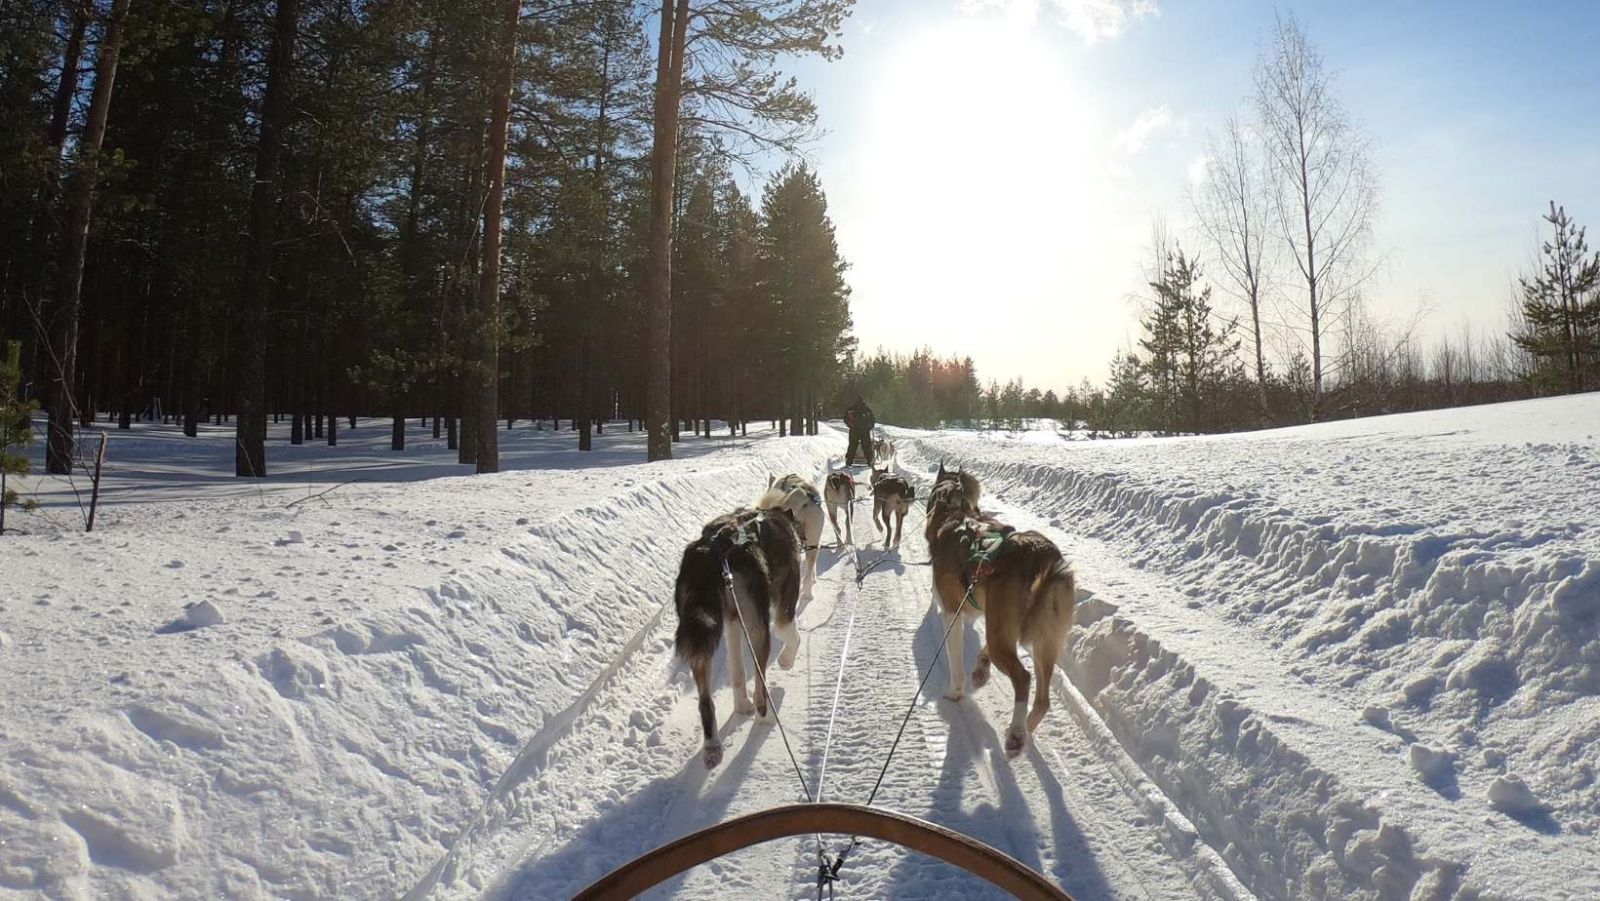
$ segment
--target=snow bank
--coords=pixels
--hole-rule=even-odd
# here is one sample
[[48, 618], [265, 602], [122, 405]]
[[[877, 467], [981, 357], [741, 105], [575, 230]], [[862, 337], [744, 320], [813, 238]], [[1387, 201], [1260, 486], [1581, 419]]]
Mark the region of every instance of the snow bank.
[[1462, 888], [1514, 895], [1600, 892], [1594, 860], [1600, 803], [1600, 506], [1592, 501], [1600, 484], [1600, 395], [1583, 396], [1224, 437], [1046, 445], [987, 437], [924, 436], [913, 442], [921, 456], [978, 470], [995, 496], [1110, 552], [1157, 587], [1127, 587], [1092, 600], [1083, 612], [1068, 672], [1132, 754], [1254, 891], [1272, 897], [1357, 895], [1447, 897]]
[[[56, 533], [4, 538], [0, 686], [0, 887], [66, 897], [395, 897], [418, 880], [475, 813], [530, 734], [568, 705], [661, 608], [683, 544], [732, 498], [754, 497], [769, 472], [814, 468], [838, 438], [748, 442], [671, 464], [627, 465], [602, 453], [588, 459], [615, 466], [572, 472], [541, 471], [379, 486], [361, 485], [289, 509], [281, 492], [240, 499], [126, 505], [94, 535]], [[512, 442], [572, 440], [522, 430]], [[442, 447], [417, 451], [441, 466]]]

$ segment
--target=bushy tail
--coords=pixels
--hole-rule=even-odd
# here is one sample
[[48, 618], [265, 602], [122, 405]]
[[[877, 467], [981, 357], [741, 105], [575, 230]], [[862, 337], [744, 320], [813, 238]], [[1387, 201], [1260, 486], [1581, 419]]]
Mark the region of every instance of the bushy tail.
[[1063, 639], [1074, 621], [1077, 595], [1074, 571], [1065, 560], [1059, 558], [1050, 566], [1042, 569], [1034, 576], [1030, 593], [1032, 602], [1024, 626], [1025, 633], [1035, 636], [1034, 640], [1047, 634], [1054, 634], [1056, 639]]
[[675, 599], [678, 621], [675, 637], [675, 652], [679, 658], [691, 664], [698, 660], [707, 663], [715, 653], [723, 635], [722, 575], [716, 553], [705, 544], [696, 541], [685, 550], [675, 588]]

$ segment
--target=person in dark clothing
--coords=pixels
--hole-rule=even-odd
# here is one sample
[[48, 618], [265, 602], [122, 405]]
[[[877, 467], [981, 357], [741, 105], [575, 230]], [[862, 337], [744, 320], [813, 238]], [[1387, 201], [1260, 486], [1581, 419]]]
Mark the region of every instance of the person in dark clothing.
[[844, 419], [849, 431], [849, 441], [846, 457], [846, 465], [853, 465], [859, 447], [861, 458], [870, 466], [873, 462], [873, 447], [871, 435], [876, 423], [874, 414], [860, 395], [844, 412]]

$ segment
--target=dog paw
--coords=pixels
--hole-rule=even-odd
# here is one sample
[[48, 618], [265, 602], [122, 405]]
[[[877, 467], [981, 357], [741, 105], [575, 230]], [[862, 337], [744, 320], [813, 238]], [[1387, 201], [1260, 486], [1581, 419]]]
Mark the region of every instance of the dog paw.
[[786, 670], [792, 669], [796, 661], [798, 650], [798, 644], [793, 644], [785, 647], [781, 653], [778, 660], [780, 667]]
[[1013, 727], [1007, 731], [1004, 747], [1005, 752], [1008, 757], [1014, 757], [1020, 754], [1026, 745], [1027, 733], [1019, 728]]
[[759, 708], [759, 712], [755, 718], [757, 722], [764, 724], [770, 724], [774, 722], [776, 718], [775, 712], [770, 703]]
[[964, 698], [965, 694], [964, 689], [952, 687], [946, 690], [942, 695], [945, 699], [958, 702]]
[[755, 711], [755, 705], [747, 698], [736, 698], [734, 705], [735, 712], [742, 715], [752, 715]]
[[719, 765], [723, 757], [723, 747], [721, 743], [705, 745], [703, 752], [703, 757], [705, 765], [708, 770], [714, 768]]
[[1047, 712], [1047, 708], [1035, 708], [1030, 713], [1027, 720], [1027, 728], [1030, 733], [1036, 730]]

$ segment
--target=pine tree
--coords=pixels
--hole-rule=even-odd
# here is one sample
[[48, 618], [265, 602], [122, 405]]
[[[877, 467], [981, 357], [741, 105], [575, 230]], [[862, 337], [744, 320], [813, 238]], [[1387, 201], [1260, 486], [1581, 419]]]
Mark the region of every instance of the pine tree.
[[1584, 228], [1577, 226], [1563, 209], [1552, 202], [1544, 220], [1552, 226], [1555, 238], [1542, 244], [1543, 266], [1535, 275], [1521, 278], [1523, 327], [1512, 335], [1515, 344], [1530, 354], [1536, 363], [1532, 378], [1541, 391], [1577, 393], [1600, 384], [1600, 300], [1600, 252], [1589, 257]]
[[763, 194], [758, 250], [758, 283], [768, 322], [773, 324], [767, 333], [778, 349], [777, 370], [783, 373], [779, 412], [788, 414], [797, 433], [807, 432], [821, 398], [832, 394], [829, 380], [853, 345], [850, 337], [849, 290], [843, 277], [848, 264], [841, 258], [820, 180], [810, 169], [803, 165], [788, 167], [774, 175]]
[[1202, 273], [1198, 260], [1190, 259], [1180, 247], [1167, 253], [1159, 280], [1150, 283], [1156, 299], [1142, 321], [1147, 334], [1140, 342], [1149, 355], [1143, 366], [1151, 381], [1151, 399], [1156, 422], [1165, 430], [1213, 431], [1232, 419], [1218, 420], [1215, 405], [1226, 381], [1239, 375], [1238, 339], [1234, 337], [1237, 320], [1220, 321], [1211, 306], [1211, 286], [1199, 286]]
[[1113, 357], [1109, 382], [1104, 401], [1104, 408], [1100, 423], [1107, 431], [1124, 433], [1144, 429], [1149, 423], [1148, 413], [1149, 395], [1146, 379], [1147, 366], [1135, 353], [1119, 351]]
[[31, 418], [36, 408], [35, 402], [22, 400], [20, 396], [21, 376], [21, 346], [19, 341], [8, 341], [4, 343], [5, 353], [0, 356], [0, 537], [5, 533], [6, 510], [14, 506], [31, 509], [32, 502], [21, 502], [17, 492], [8, 486], [8, 476], [28, 474], [29, 462], [25, 454], [15, 452], [20, 448], [25, 449], [32, 439]]
[[672, 268], [680, 124], [687, 101], [690, 125], [731, 134], [746, 142], [747, 152], [775, 149], [793, 153], [809, 136], [817, 114], [809, 97], [799, 90], [793, 78], [780, 78], [775, 70], [780, 57], [816, 54], [835, 59], [840, 51], [834, 43], [855, 0], [718, 0], [691, 4], [691, 0], [661, 0], [654, 105], [648, 263], [644, 286], [647, 324], [645, 424], [648, 431], [647, 458], [654, 461], [671, 457]]

